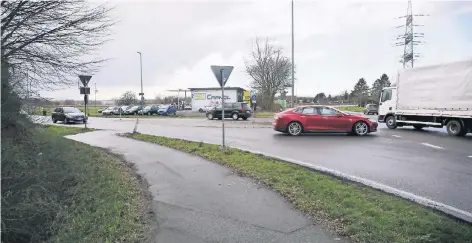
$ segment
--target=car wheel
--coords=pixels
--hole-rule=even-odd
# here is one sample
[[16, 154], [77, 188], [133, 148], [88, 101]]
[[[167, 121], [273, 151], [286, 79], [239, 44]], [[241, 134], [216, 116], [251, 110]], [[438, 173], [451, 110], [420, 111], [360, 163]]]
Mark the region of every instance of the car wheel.
[[363, 121], [359, 121], [355, 123], [353, 127], [353, 132], [358, 136], [364, 136], [368, 134], [369, 132], [369, 127], [367, 123]]
[[389, 129], [396, 129], [397, 127], [396, 120], [395, 122], [395, 118], [392, 114], [390, 117], [389, 115], [386, 119], [386, 124]]
[[239, 119], [239, 115], [236, 113], [235, 112], [232, 116], [233, 120], [238, 120]]
[[417, 125], [413, 125], [413, 126], [415, 130], [422, 130], [425, 126], [424, 125], [416, 124]]
[[57, 123], [57, 120], [54, 118], [52, 118], [52, 121], [53, 123]]
[[83, 120], [83, 123], [86, 124], [87, 122], [87, 120]]
[[203, 113], [203, 109], [201, 107], [198, 111], [201, 113]]
[[467, 131], [466, 130], [462, 125], [460, 121], [456, 120], [452, 120], [447, 123], [447, 130], [448, 134], [455, 136], [462, 136], [466, 135]]
[[64, 123], [65, 124], [69, 124], [70, 122], [68, 118], [65, 118]]
[[242, 117], [243, 120], [247, 120], [249, 118], [245, 117]]
[[288, 124], [287, 129], [288, 134], [292, 136], [297, 136], [301, 134], [303, 130], [301, 123], [297, 122], [292, 122]]
[[213, 120], [214, 119], [213, 114], [212, 115], [211, 113], [207, 115], [207, 117], [209, 120]]

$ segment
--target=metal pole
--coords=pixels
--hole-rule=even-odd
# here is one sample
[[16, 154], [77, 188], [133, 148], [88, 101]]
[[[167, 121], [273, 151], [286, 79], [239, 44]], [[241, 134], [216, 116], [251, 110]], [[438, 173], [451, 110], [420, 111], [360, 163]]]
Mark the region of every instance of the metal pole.
[[[87, 114], [87, 104], [88, 98], [86, 93], [84, 99], [84, 103], [85, 109], [84, 108], [85, 112], [85, 115], [84, 120], [86, 116], [88, 119]], [[87, 121], [84, 123], [85, 129], [87, 129]]]
[[291, 45], [292, 51], [292, 64], [292, 74], [291, 72], [292, 78], [292, 92], [291, 101], [292, 109], [294, 106], [294, 1], [292, 0], [291, 5], [292, 29], [291, 37], [292, 39], [292, 47]]
[[95, 100], [95, 108], [97, 106], [96, 99], [97, 88], [96, 87], [96, 81], [95, 83], [95, 98], [94, 96]]
[[222, 94], [222, 100], [221, 104], [222, 108], [222, 144], [223, 150], [225, 147], [225, 135], [224, 120], [225, 116], [224, 109], [225, 108], [224, 105], [225, 104], [224, 99], [224, 86], [225, 82], [224, 77], [224, 70], [222, 69], [220, 70], [221, 74], [221, 78]]
[[145, 105], [144, 104], [143, 86], [143, 80], [142, 65], [142, 56], [141, 52], [138, 52], [140, 56], [140, 69], [141, 85], [141, 106]]

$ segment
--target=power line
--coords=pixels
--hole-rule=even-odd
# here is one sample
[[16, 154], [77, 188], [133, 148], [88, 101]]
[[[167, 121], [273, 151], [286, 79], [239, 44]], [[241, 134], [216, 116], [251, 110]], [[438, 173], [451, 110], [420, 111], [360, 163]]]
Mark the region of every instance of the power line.
[[404, 34], [396, 36], [395, 46], [403, 46], [403, 54], [401, 57], [400, 63], [402, 63], [404, 69], [413, 68], [416, 60], [421, 57], [420, 53], [416, 52], [414, 46], [426, 43], [417, 39], [424, 38], [424, 33], [418, 32], [414, 32], [414, 27], [419, 27], [424, 25], [418, 25], [414, 24], [414, 17], [419, 17], [430, 16], [428, 15], [418, 14], [414, 15], [412, 8], [412, 1], [410, 0], [408, 1], [407, 14], [404, 16], [399, 17], [396, 19], [401, 19], [405, 18], [405, 24], [395, 27], [398, 28], [405, 28]]

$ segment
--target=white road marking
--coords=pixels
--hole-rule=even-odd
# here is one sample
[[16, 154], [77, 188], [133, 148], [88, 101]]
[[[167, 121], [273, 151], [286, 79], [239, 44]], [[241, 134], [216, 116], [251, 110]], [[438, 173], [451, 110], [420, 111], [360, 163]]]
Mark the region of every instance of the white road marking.
[[445, 149], [442, 147], [438, 146], [427, 143], [422, 143], [422, 145], [423, 145], [434, 148], [439, 149]]
[[401, 136], [397, 135], [391, 135], [394, 137], [399, 138], [403, 138]]
[[469, 156], [467, 157], [472, 158], [472, 156]]

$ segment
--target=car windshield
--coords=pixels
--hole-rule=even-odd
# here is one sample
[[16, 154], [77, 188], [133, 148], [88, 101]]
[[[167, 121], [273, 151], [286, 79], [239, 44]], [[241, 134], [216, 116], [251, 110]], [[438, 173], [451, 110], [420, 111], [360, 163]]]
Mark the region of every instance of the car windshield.
[[63, 107], [64, 113], [80, 113], [82, 112], [78, 109], [73, 107], [65, 107], [64, 109]]
[[140, 107], [138, 106], [134, 106], [129, 109], [138, 109]]
[[143, 109], [151, 109], [151, 106], [147, 106]]
[[244, 109], [249, 109], [250, 108], [248, 104], [246, 103], [241, 103], [241, 107]]

